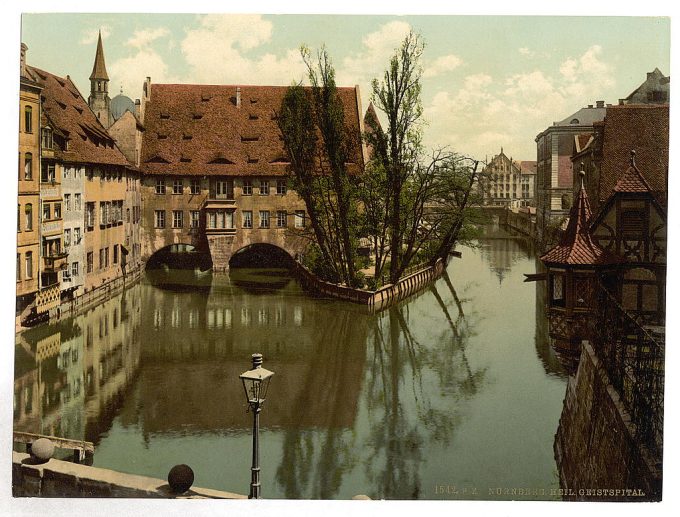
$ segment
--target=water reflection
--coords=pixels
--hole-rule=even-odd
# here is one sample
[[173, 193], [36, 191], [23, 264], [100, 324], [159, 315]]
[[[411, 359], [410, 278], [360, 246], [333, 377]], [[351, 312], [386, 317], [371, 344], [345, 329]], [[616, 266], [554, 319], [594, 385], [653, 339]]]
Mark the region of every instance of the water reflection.
[[[95, 465], [164, 479], [171, 465], [188, 462], [196, 472], [196, 485], [239, 492], [247, 491], [250, 462], [250, 424], [238, 375], [248, 367], [251, 352], [263, 352], [267, 368], [277, 372], [261, 418], [263, 496], [294, 498], [348, 498], [363, 492], [374, 498], [446, 498], [432, 490], [440, 482], [478, 487], [482, 499], [493, 486], [558, 486], [551, 446], [564, 394], [564, 374], [548, 343], [539, 286], [523, 283], [523, 275], [537, 267], [531, 250], [518, 239], [496, 232], [493, 239], [481, 239], [479, 248], [463, 249], [463, 258], [450, 263], [448, 273], [421, 294], [376, 316], [356, 305], [309, 297], [283, 270], [241, 270], [214, 276], [206, 290], [161, 289], [148, 279], [81, 316], [25, 332], [16, 342], [15, 429], [95, 441]], [[502, 267], [503, 282], [496, 281]]]
[[74, 318], [69, 318], [55, 325], [43, 326], [26, 331], [19, 336], [16, 348], [14, 400], [14, 426], [16, 430], [98, 442], [100, 437], [108, 428], [119, 407], [124, 394], [138, 372], [140, 356], [139, 330], [141, 319], [140, 286], [136, 285], [115, 297]]

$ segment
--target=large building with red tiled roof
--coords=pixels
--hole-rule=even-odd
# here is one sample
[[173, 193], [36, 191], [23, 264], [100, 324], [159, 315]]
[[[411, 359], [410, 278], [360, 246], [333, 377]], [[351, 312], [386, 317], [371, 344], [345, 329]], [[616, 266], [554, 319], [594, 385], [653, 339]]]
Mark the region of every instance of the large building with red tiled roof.
[[[139, 165], [143, 175], [143, 255], [146, 259], [162, 248], [175, 244], [186, 244], [209, 250], [215, 271], [227, 269], [230, 258], [236, 251], [250, 244], [262, 243], [278, 246], [294, 256], [305, 248], [306, 242], [299, 234], [288, 229], [307, 225], [304, 202], [288, 186], [289, 163], [277, 122], [277, 113], [288, 87], [236, 85], [153, 84], [147, 77], [141, 107], [141, 122], [144, 126]], [[338, 88], [348, 131], [357, 139], [354, 154], [347, 166], [350, 173], [362, 172], [365, 161], [365, 148], [359, 144], [363, 123], [359, 92], [357, 88]]]

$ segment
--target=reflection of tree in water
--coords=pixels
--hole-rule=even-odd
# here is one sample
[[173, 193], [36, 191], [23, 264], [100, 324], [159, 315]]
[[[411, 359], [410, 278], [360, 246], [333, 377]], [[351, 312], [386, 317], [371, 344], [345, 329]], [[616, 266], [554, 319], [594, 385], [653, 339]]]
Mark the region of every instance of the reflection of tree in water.
[[[349, 311], [338, 311], [319, 319], [314, 342], [319, 344], [315, 351], [314, 360], [304, 379], [300, 395], [292, 404], [290, 410], [291, 414], [300, 416], [299, 425], [286, 430], [284, 435], [283, 456], [276, 473], [276, 481], [282, 487], [286, 498], [311, 498], [330, 499], [336, 497], [342, 484], [343, 476], [354, 468], [357, 462], [355, 437], [347, 428], [354, 425], [358, 395], [361, 389], [361, 379], [365, 349], [367, 316]], [[310, 414], [311, 408], [316, 408], [315, 414]]]
[[[470, 337], [474, 335], [474, 324], [464, 310], [467, 300], [459, 298], [446, 273], [443, 281], [453, 297], [447, 305], [434, 283], [429, 289], [450, 326], [426, 345], [415, 336], [409, 323], [408, 305], [390, 308], [386, 318], [377, 319], [374, 330], [373, 349], [374, 355], [366, 391], [371, 432], [369, 436], [370, 445], [367, 449], [373, 451], [366, 460], [367, 476], [373, 490], [372, 498], [418, 498], [421, 490], [420, 465], [423, 460], [422, 448], [426, 442], [450, 443], [452, 435], [461, 417], [455, 410], [456, 402], [468, 399], [475, 395], [484, 382], [485, 369], [472, 369], [467, 359], [465, 348]], [[430, 372], [436, 376], [438, 390], [446, 399], [444, 405], [439, 397], [433, 397], [432, 388], [425, 387], [423, 377]], [[455, 305], [455, 320], [449, 308]], [[409, 409], [414, 404], [415, 412]]]

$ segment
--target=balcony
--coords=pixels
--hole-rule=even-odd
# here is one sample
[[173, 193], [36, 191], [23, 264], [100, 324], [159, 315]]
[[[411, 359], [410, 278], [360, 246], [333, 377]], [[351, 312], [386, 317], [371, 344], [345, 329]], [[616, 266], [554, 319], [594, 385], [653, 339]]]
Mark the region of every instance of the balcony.
[[48, 255], [43, 256], [43, 270], [46, 272], [54, 272], [62, 270], [67, 267], [67, 261], [68, 253], [64, 251], [57, 252], [53, 252]]

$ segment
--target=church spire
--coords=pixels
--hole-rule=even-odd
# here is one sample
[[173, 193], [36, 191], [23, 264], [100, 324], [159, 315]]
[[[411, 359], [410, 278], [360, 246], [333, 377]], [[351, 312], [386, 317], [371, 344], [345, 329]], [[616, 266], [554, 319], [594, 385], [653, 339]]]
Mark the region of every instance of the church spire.
[[109, 79], [106, 69], [103, 48], [101, 33], [101, 29], [99, 32], [98, 41], [95, 59], [92, 72], [89, 79], [92, 80], [103, 80], [108, 81]]
[[109, 77], [106, 70], [102, 41], [101, 30], [99, 32], [97, 47], [94, 64], [90, 78], [90, 94], [88, 98], [88, 103], [90, 107], [104, 127], [108, 128], [112, 122], [110, 118], [110, 99], [108, 93], [108, 89]]

